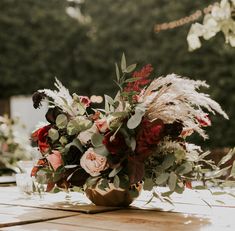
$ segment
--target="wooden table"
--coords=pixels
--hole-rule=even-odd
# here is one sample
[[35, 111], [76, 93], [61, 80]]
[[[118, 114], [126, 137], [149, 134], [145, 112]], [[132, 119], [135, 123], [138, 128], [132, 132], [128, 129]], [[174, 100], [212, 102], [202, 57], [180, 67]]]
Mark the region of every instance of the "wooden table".
[[[48, 230], [57, 231], [62, 231], [105, 230], [109, 231], [114, 230], [142, 231], [149, 230], [172, 230], [176, 231], [181, 230], [188, 230], [193, 231], [200, 230], [204, 231], [207, 230], [216, 231], [235, 230], [235, 200], [233, 196], [227, 195], [213, 196], [208, 192], [196, 192], [188, 190], [182, 195], [173, 194], [174, 206], [156, 200], [146, 205], [149, 195], [147, 192], [143, 192], [139, 198], [128, 208], [111, 208], [95, 206], [90, 203], [85, 196], [79, 193], [72, 193], [69, 201], [65, 201], [65, 194], [61, 193], [57, 194], [46, 194], [41, 198], [37, 196], [29, 197], [23, 195], [18, 192], [17, 187], [12, 187], [0, 187], [0, 230], [5, 231], [44, 231]], [[215, 200], [224, 200], [223, 204]]]

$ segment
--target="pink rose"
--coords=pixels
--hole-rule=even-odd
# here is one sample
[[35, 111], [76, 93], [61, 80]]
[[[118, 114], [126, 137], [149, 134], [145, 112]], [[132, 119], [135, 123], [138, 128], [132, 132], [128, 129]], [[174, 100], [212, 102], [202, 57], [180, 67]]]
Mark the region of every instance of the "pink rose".
[[106, 119], [104, 117], [103, 119], [99, 119], [95, 121], [95, 125], [96, 125], [98, 129], [101, 133], [105, 133], [106, 132], [108, 128], [108, 124]]
[[94, 152], [93, 148], [89, 148], [83, 155], [80, 160], [80, 164], [83, 169], [92, 176], [96, 176], [100, 175], [100, 172], [108, 168], [107, 159], [107, 158], [98, 154]]
[[91, 100], [86, 96], [79, 96], [79, 99], [80, 101], [84, 106], [86, 108], [90, 106]]
[[47, 159], [50, 163], [55, 171], [57, 171], [55, 170], [63, 164], [62, 156], [61, 158], [61, 153], [59, 151], [55, 150], [53, 150], [51, 154], [50, 154], [46, 157]]

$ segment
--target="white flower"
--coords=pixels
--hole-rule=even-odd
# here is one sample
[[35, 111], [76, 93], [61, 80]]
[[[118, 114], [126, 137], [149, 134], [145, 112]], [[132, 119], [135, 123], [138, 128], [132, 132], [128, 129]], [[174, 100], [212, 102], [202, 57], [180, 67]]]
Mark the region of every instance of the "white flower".
[[81, 167], [88, 173], [92, 176], [96, 176], [100, 175], [100, 172], [108, 168], [107, 159], [105, 156], [102, 156], [96, 153], [95, 153], [93, 148], [89, 148], [83, 155], [81, 158], [80, 163]]
[[217, 4], [212, 7], [211, 15], [217, 20], [224, 20], [230, 18], [231, 14], [231, 11], [229, 2], [226, 0], [222, 0], [219, 6], [218, 4]]
[[188, 44], [189, 46], [189, 50], [191, 51], [197, 49], [201, 47], [201, 43], [199, 37], [195, 34], [188, 34], [187, 39]]
[[235, 34], [231, 35], [229, 35], [228, 39], [231, 46], [234, 47], [235, 47]]

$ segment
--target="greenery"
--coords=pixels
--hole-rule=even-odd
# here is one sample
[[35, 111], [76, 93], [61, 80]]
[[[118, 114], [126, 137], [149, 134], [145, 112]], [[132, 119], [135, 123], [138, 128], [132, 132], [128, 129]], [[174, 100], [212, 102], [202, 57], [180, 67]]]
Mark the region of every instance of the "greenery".
[[[207, 129], [211, 140], [203, 144], [212, 147], [234, 146], [235, 126], [235, 114], [234, 77], [235, 73], [234, 66], [235, 62], [234, 57], [235, 50], [224, 43], [223, 35], [219, 35], [204, 43], [201, 49], [189, 53], [186, 39], [190, 26], [186, 25], [173, 30], [163, 31], [157, 34], [153, 32], [154, 24], [166, 22], [186, 16], [216, 1], [191, 1], [183, 0], [179, 1], [153, 0], [97, 0], [94, 5], [94, 0], [87, 0], [81, 6], [82, 11], [91, 17], [91, 23], [82, 24], [67, 15], [65, 9], [70, 3], [64, 0], [49, 0], [45, 1], [25, 0], [1, 0], [0, 29], [1, 27], [0, 40], [0, 98], [18, 94], [31, 94], [39, 88], [46, 88], [51, 87], [56, 75], [70, 90], [86, 95], [93, 93], [99, 95], [108, 94], [113, 96], [115, 84], [113, 80], [115, 75], [113, 65], [124, 51], [129, 60], [137, 62], [141, 65], [149, 63], [156, 67], [154, 76], [165, 75], [172, 72], [197, 79], [206, 80], [211, 87], [209, 92], [213, 99], [219, 102], [230, 117], [229, 121], [224, 120], [220, 117], [212, 118], [213, 126]], [[196, 136], [196, 143], [204, 141]]]

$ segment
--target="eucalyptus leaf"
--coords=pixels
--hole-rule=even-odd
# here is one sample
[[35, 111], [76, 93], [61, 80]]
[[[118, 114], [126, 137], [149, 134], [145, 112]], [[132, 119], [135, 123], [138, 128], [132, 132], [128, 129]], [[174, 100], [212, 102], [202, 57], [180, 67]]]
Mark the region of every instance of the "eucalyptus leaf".
[[100, 155], [107, 157], [109, 154], [108, 150], [107, 149], [104, 145], [100, 145], [102, 146], [96, 147], [94, 148], [94, 152]]
[[67, 131], [68, 135], [73, 135], [78, 134], [80, 129], [79, 130], [79, 126], [76, 120], [70, 120], [67, 125]]
[[129, 190], [129, 193], [132, 198], [134, 198], [138, 197], [139, 193], [137, 190], [138, 189], [132, 188], [134, 189]]
[[120, 77], [120, 73], [117, 63], [115, 63], [116, 73], [117, 80], [119, 83]]
[[210, 194], [215, 195], [223, 195], [228, 194], [226, 192], [218, 191], [217, 192], [213, 192]]
[[76, 137], [73, 141], [65, 146], [65, 154], [67, 154], [71, 146], [75, 146], [76, 147], [82, 152], [84, 151], [83, 148], [83, 147], [80, 141], [79, 141]]
[[235, 177], [235, 162], [234, 160], [230, 174], [230, 176]]
[[165, 170], [171, 167], [174, 163], [176, 159], [174, 155], [175, 154], [169, 154], [168, 156], [167, 154], [162, 164], [161, 165], [163, 168]]
[[121, 171], [123, 167], [122, 166], [118, 166], [120, 167], [114, 168], [109, 174], [110, 179], [111, 178], [115, 176]]
[[129, 129], [133, 129], [137, 127], [141, 122], [143, 115], [144, 117], [145, 111], [139, 110], [141, 109], [136, 108], [135, 113], [135, 114], [131, 116], [131, 117], [127, 122], [127, 126]]
[[60, 129], [61, 129], [65, 128], [68, 122], [68, 121], [67, 117], [63, 114], [59, 114], [56, 119], [56, 126]]
[[135, 70], [135, 69], [137, 65], [138, 64], [132, 64], [128, 66], [125, 71], [127, 72], [125, 73], [130, 73]]
[[91, 137], [91, 142], [94, 147], [98, 147], [104, 145], [102, 143], [103, 139], [103, 135], [102, 135], [98, 133], [94, 133]]
[[151, 178], [147, 178], [144, 180], [144, 184], [143, 189], [149, 191], [151, 191], [153, 189], [154, 183], [152, 179]]
[[122, 72], [125, 72], [126, 70], [126, 66], [127, 68], [126, 63], [126, 58], [124, 52], [122, 55], [121, 62], [121, 66]]
[[113, 183], [115, 187], [115, 188], [119, 188], [120, 184], [120, 180], [118, 176], [119, 175], [115, 175]]
[[222, 158], [218, 164], [218, 166], [222, 165], [226, 163], [228, 161], [234, 156], [235, 152], [235, 148], [233, 149], [232, 149]]
[[173, 191], [175, 190], [177, 181], [177, 175], [173, 172], [171, 172], [168, 180], [168, 185], [170, 190]]
[[186, 162], [184, 163], [177, 168], [176, 171], [177, 173], [183, 175], [188, 173], [192, 171], [192, 164], [190, 162]]
[[109, 96], [108, 95], [104, 95], [106, 101], [111, 105], [115, 104], [114, 103], [114, 100]]
[[51, 139], [53, 141], [55, 141], [59, 139], [59, 133], [56, 129], [52, 128], [50, 130], [49, 128], [48, 135]]
[[198, 190], [203, 190], [207, 189], [207, 187], [202, 185], [199, 185], [194, 187], [192, 188]]
[[125, 83], [128, 83], [135, 82], [139, 79], [135, 77], [134, 78], [130, 78], [125, 80]]
[[167, 181], [169, 177], [169, 173], [164, 173], [160, 174], [156, 179], [155, 182], [157, 185], [161, 185], [167, 182]]
[[89, 177], [86, 181], [86, 185], [89, 187], [91, 187], [95, 185], [96, 184], [100, 177]]
[[61, 136], [59, 140], [59, 142], [63, 145], [67, 144], [68, 142], [67, 138], [65, 136]]

